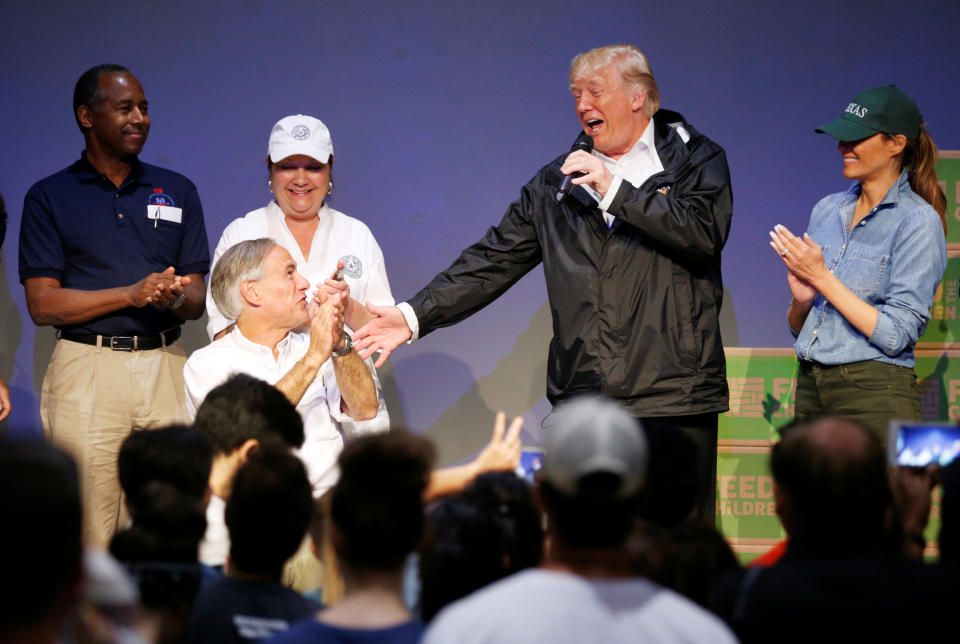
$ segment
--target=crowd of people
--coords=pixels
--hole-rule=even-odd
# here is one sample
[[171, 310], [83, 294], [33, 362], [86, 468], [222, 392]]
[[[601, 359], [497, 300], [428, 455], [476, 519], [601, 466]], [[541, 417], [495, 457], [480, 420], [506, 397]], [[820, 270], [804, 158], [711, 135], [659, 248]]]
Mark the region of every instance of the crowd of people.
[[[774, 551], [745, 569], [715, 526], [718, 415], [729, 406], [719, 315], [722, 297], [720, 254], [731, 228], [732, 194], [725, 152], [678, 113], [661, 108], [659, 91], [645, 55], [632, 45], [594, 48], [573, 58], [569, 81], [582, 131], [572, 151], [543, 166], [497, 225], [407, 302], [394, 303], [381, 250], [367, 226], [326, 203], [333, 190], [334, 147], [329, 129], [313, 116], [290, 115], [274, 124], [267, 142], [268, 204], [227, 225], [211, 259], [197, 188], [185, 176], [138, 160], [150, 130], [148, 103], [139, 80], [123, 65], [99, 65], [82, 74], [74, 90], [74, 116], [86, 142], [81, 160], [32, 186], [25, 199], [20, 236], [20, 276], [33, 322], [56, 327], [58, 340], [40, 394], [45, 442], [5, 442], [0, 448], [0, 510], [10, 527], [0, 537], [16, 595], [0, 610], [0, 641], [153, 642], [712, 642], [903, 636], [936, 631], [922, 611], [944, 614], [960, 587], [956, 558], [958, 463], [945, 468], [940, 560], [927, 564], [923, 534], [939, 469], [889, 468], [882, 429], [892, 418], [919, 419], [913, 351], [946, 262], [943, 194], [932, 166], [936, 151], [914, 102], [894, 85], [864, 91], [820, 131], [836, 137], [851, 190], [819, 201], [804, 236], [776, 225], [770, 243], [788, 269], [789, 322], [799, 359], [797, 421], [784, 427], [770, 457], [776, 511], [788, 538]], [[546, 392], [554, 408], [542, 431], [542, 465], [530, 481], [519, 476], [522, 421], [497, 414], [488, 445], [466, 464], [437, 468], [432, 442], [391, 425], [376, 369], [401, 345], [481, 310], [542, 262], [554, 319]], [[180, 339], [181, 325], [207, 313], [210, 344], [187, 356]], [[6, 389], [0, 387], [0, 419], [10, 410]]]
[[[806, 641], [829, 633], [828, 639], [932, 636], [960, 590], [956, 506], [960, 491], [960, 461], [940, 471], [906, 468], [890, 473], [884, 446], [864, 423], [835, 418], [796, 422], [786, 427], [770, 458], [777, 512], [788, 537], [778, 555], [743, 568], [714, 525], [695, 519], [695, 486], [678, 496], [658, 479], [651, 464], [681, 452], [694, 459], [695, 443], [658, 441], [615, 401], [584, 396], [557, 407], [534, 484], [508, 470], [482, 473], [457, 492], [431, 496], [435, 453], [430, 440], [398, 429], [351, 439], [338, 457], [339, 477], [334, 486], [317, 500], [304, 463], [293, 451], [304, 435], [293, 406], [272, 385], [240, 374], [215, 390], [198, 412], [198, 427], [176, 425], [129, 435], [119, 455], [120, 480], [132, 522], [113, 536], [107, 554], [83, 544], [78, 470], [68, 454], [41, 441], [4, 441], [0, 450], [0, 510], [11, 528], [0, 533], [8, 576], [17, 589], [0, 610], [0, 640], [14, 642], [543, 642], [727, 642]], [[222, 513], [229, 541], [225, 566], [204, 565], [198, 556], [211, 489], [227, 481], [229, 489]], [[928, 520], [931, 489], [943, 479], [940, 558], [926, 562], [917, 541]], [[307, 593], [284, 584], [284, 572], [304, 546], [321, 567]]]

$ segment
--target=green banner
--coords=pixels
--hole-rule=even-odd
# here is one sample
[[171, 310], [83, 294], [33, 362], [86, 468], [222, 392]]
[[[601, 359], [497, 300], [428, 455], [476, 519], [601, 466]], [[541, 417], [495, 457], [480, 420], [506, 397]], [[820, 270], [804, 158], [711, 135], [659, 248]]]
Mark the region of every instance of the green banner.
[[[947, 268], [934, 296], [934, 301], [930, 311], [931, 318], [923, 335], [919, 340], [918, 346], [922, 348], [940, 348], [947, 344], [960, 343], [960, 318], [958, 318], [958, 307], [960, 300], [957, 293], [960, 286], [960, 255], [951, 249], [948, 254]], [[960, 230], [960, 223], [955, 227]]]
[[719, 439], [772, 441], [779, 437], [775, 429], [793, 419], [795, 398], [797, 363], [793, 349], [764, 349], [728, 348], [726, 352], [728, 385], [730, 390], [730, 410], [719, 417]]
[[[727, 374], [730, 391], [730, 410], [719, 417], [717, 481], [717, 524], [744, 563], [763, 553], [785, 536], [775, 513], [771, 478], [768, 467], [770, 446], [779, 439], [777, 429], [794, 418], [797, 361], [792, 349], [726, 348]], [[960, 420], [960, 349], [918, 349], [916, 370], [920, 394], [922, 419], [927, 420]], [[934, 489], [930, 519], [925, 535], [930, 543], [935, 543], [940, 525], [940, 487]]]
[[960, 151], [952, 151], [940, 150], [936, 168], [938, 181], [945, 193], [947, 202], [946, 218], [947, 222], [947, 243], [960, 243]]

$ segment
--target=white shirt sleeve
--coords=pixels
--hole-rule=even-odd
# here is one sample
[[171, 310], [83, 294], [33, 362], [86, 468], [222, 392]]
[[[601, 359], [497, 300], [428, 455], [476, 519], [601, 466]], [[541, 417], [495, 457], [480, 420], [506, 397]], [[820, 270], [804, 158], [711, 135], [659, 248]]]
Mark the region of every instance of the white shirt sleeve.
[[389, 284], [382, 252], [375, 240], [372, 240], [372, 251], [374, 264], [369, 274], [364, 295], [366, 301], [360, 302], [363, 306], [369, 301], [378, 306], [389, 306], [394, 304], [394, 299]]
[[185, 364], [183, 373], [187, 411], [191, 422], [195, 419], [199, 407], [211, 389], [220, 384], [226, 379], [226, 375], [217, 367], [219, 363], [215, 360], [207, 359], [208, 351], [199, 350], [194, 352]]
[[412, 333], [410, 340], [408, 340], [408, 344], [418, 339], [419, 335], [419, 324], [415, 313], [410, 305], [406, 302], [402, 302], [397, 305], [405, 320]]
[[603, 199], [599, 202], [598, 207], [602, 212], [607, 212], [622, 183], [623, 179], [619, 174], [615, 172], [610, 185]]

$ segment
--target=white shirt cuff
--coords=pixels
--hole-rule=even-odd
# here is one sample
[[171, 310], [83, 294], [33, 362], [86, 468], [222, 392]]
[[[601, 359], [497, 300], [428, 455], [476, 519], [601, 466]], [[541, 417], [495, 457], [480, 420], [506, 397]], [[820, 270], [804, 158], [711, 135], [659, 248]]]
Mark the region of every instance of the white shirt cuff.
[[405, 302], [401, 302], [397, 306], [404, 318], [412, 334], [410, 340], [407, 341], [407, 345], [418, 339], [419, 335], [419, 325], [418, 320], [411, 306]]
[[605, 195], [598, 205], [599, 209], [606, 213], [618, 191], [623, 179], [619, 174], [614, 173], [613, 178]]

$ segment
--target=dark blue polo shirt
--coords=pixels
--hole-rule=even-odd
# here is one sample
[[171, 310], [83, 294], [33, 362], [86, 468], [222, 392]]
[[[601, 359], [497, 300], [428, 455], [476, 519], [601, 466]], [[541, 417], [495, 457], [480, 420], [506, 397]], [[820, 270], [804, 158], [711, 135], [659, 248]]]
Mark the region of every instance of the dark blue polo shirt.
[[[178, 275], [209, 272], [210, 257], [200, 201], [194, 183], [180, 174], [138, 161], [119, 189], [87, 161], [85, 155], [70, 167], [36, 183], [26, 194], [20, 233], [19, 264], [20, 281], [37, 277], [56, 278], [65, 289], [96, 290], [131, 285], [149, 274], [174, 266]], [[109, 335], [153, 334], [183, 323], [178, 317], [165, 308], [148, 305], [142, 308], [128, 307], [80, 324], [57, 327], [76, 332]], [[148, 218], [148, 205], [151, 213], [164, 212], [161, 218]]]

